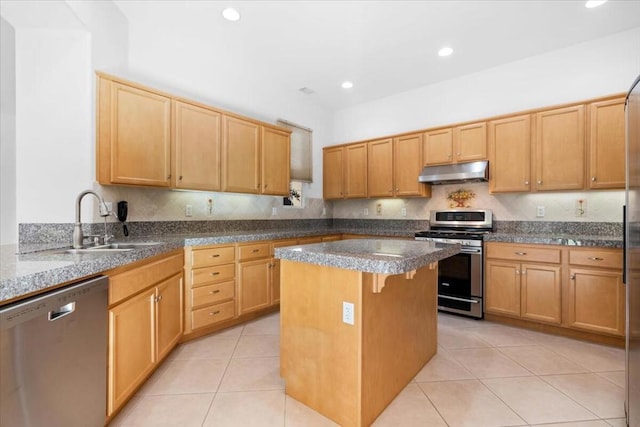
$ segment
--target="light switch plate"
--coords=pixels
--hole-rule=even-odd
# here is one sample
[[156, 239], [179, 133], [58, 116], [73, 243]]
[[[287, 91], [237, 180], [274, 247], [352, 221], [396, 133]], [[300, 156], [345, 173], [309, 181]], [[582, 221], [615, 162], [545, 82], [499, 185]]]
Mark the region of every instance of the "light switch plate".
[[351, 325], [355, 325], [355, 315], [354, 310], [355, 312], [354, 304], [349, 302], [343, 301], [343, 313], [342, 317], [343, 323]]

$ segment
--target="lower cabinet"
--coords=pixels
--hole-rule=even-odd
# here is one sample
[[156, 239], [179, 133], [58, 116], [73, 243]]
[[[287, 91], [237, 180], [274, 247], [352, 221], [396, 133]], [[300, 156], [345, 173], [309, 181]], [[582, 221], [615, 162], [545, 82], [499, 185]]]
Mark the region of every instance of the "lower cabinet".
[[622, 280], [622, 250], [603, 248], [578, 248], [567, 246], [543, 245], [529, 245], [490, 242], [486, 243], [485, 277], [485, 313], [512, 317], [594, 333], [616, 336], [624, 336], [625, 302], [625, 290]]
[[239, 310], [239, 315], [266, 308], [270, 305], [270, 288], [272, 261], [270, 257], [269, 258], [251, 261], [239, 262], [238, 266], [239, 300], [238, 304]]
[[178, 342], [183, 333], [182, 268], [183, 260], [182, 249], [169, 255], [158, 257], [129, 266], [124, 270], [115, 270], [110, 275], [109, 308], [108, 400], [107, 415], [110, 416], [123, 405]]

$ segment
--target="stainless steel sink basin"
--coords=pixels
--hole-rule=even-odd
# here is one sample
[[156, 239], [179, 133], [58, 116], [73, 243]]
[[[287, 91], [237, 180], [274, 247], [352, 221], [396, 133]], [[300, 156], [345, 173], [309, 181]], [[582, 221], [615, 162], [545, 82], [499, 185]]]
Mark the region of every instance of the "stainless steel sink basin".
[[113, 243], [106, 245], [97, 246], [94, 250], [99, 249], [116, 250], [120, 249], [121, 250], [125, 250], [143, 248], [163, 244], [160, 242], [129, 242], [127, 243]]
[[130, 251], [131, 250], [154, 246], [162, 244], [161, 242], [133, 242], [129, 243], [112, 243], [105, 245], [101, 245], [75, 249], [58, 249], [49, 252], [51, 253], [85, 254], [95, 254], [114, 253]]

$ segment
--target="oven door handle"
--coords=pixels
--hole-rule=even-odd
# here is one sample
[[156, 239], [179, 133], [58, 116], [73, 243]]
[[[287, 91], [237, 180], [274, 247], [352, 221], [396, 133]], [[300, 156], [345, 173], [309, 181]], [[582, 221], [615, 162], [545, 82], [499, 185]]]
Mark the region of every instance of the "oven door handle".
[[482, 249], [480, 248], [462, 248], [460, 252], [460, 253], [469, 254], [482, 254]]
[[458, 301], [462, 302], [466, 302], [471, 303], [478, 304], [480, 301], [462, 298], [455, 297], [444, 295], [442, 295], [438, 294], [438, 297], [441, 298]]

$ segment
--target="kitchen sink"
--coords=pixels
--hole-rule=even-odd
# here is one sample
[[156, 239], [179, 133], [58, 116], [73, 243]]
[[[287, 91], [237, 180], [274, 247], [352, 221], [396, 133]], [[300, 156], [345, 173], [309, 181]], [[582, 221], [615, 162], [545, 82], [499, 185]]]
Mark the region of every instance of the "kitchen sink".
[[162, 244], [161, 242], [133, 242], [129, 243], [112, 243], [104, 245], [93, 246], [82, 248], [74, 248], [58, 249], [48, 252], [51, 253], [83, 254], [94, 254], [115, 253], [122, 252], [154, 246]]

